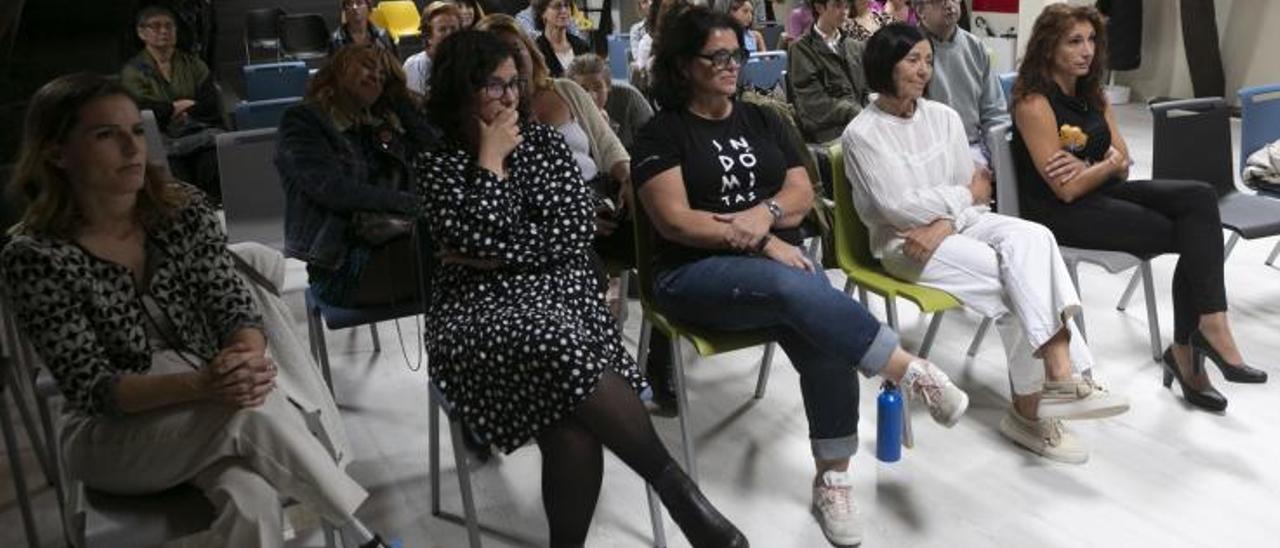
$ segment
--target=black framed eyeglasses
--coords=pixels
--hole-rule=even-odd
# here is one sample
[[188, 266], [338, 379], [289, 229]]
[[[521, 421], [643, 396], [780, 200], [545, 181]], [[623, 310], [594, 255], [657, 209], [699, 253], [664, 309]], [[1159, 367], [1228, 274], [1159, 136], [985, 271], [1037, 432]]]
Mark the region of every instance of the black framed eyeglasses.
[[525, 79], [516, 78], [506, 82], [496, 81], [492, 81], [486, 84], [483, 89], [487, 97], [491, 99], [501, 99], [509, 89], [519, 96], [526, 83]]
[[699, 53], [696, 57], [709, 61], [715, 69], [725, 69], [729, 68], [731, 62], [736, 63], [736, 66], [740, 67], [745, 64], [748, 55], [744, 50], [740, 49], [731, 50], [725, 49], [721, 49], [707, 54]]

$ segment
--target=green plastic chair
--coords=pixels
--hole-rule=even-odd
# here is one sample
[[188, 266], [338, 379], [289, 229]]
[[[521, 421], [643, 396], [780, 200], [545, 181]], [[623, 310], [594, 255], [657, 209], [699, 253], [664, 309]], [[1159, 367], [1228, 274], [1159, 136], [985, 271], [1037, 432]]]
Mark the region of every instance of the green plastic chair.
[[947, 292], [900, 280], [887, 273], [871, 253], [867, 229], [858, 216], [845, 175], [842, 147], [837, 142], [828, 149], [827, 158], [831, 165], [835, 200], [835, 244], [837, 263], [848, 279], [844, 291], [851, 295], [855, 286], [861, 290], [861, 301], [865, 304], [867, 291], [885, 298], [887, 322], [895, 331], [899, 330], [895, 299], [902, 297], [916, 304], [923, 313], [929, 313], [933, 315], [918, 353], [920, 357], [927, 357], [945, 311], [962, 306], [960, 302]]
[[[656, 328], [668, 336], [670, 343], [679, 421], [683, 446], [686, 473], [696, 482], [697, 478], [695, 452], [690, 431], [685, 366], [680, 345], [680, 338], [689, 339], [699, 356], [706, 357], [754, 346], [765, 345], [756, 388], [753, 398], [758, 399], [764, 396], [775, 346], [772, 334], [765, 330], [727, 332], [677, 325], [656, 310], [651, 290], [653, 277], [651, 262], [653, 255], [653, 230], [644, 207], [634, 207], [636, 257], [640, 299], [643, 311], [638, 360], [643, 365], [647, 358], [652, 329]], [[632, 204], [640, 204], [633, 194]]]

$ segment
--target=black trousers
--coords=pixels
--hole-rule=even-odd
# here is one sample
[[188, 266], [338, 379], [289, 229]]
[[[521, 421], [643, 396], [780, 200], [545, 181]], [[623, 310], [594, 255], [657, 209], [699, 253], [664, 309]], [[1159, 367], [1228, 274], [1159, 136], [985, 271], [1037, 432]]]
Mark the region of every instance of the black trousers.
[[1200, 315], [1227, 310], [1223, 273], [1223, 238], [1216, 193], [1210, 185], [1197, 181], [1175, 180], [1112, 182], [1069, 204], [1059, 203], [1046, 207], [1027, 208], [1026, 217], [1050, 228], [1060, 245], [1089, 249], [1122, 251], [1136, 254], [1151, 253], [1176, 253], [1180, 255], [1173, 277], [1174, 341], [1184, 345], [1197, 327]]

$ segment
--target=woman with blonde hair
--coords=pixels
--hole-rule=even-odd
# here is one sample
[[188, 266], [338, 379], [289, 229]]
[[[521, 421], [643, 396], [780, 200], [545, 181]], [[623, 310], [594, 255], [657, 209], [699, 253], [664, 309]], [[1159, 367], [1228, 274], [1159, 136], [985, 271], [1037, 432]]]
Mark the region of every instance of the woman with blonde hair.
[[[16, 308], [19, 322], [66, 399], [59, 435], [67, 473], [91, 488], [117, 494], [149, 494], [189, 482], [203, 491], [217, 511], [210, 529], [188, 540], [194, 545], [282, 547], [282, 497], [302, 502], [364, 548], [385, 546], [353, 516], [368, 494], [344, 470], [350, 457], [332, 453], [309, 429], [307, 418], [293, 400], [300, 393], [276, 386], [277, 366], [268, 353], [260, 314], [234, 267], [218, 218], [201, 193], [146, 164], [146, 145], [138, 105], [120, 84], [97, 75], [83, 73], [60, 77], [35, 92], [26, 118], [22, 151], [10, 185], [29, 204], [0, 258], [6, 291]], [[347, 447], [340, 427], [322, 431], [339, 451]], [[304, 397], [329, 398], [321, 389]]]
[[415, 211], [410, 158], [434, 144], [436, 132], [424, 119], [417, 98], [406, 89], [404, 72], [390, 52], [372, 45], [344, 47], [312, 78], [304, 102], [289, 109], [282, 118], [275, 160], [286, 194], [285, 229], [285, 255], [306, 262], [309, 281], [314, 291], [328, 304], [359, 307], [410, 301], [418, 297], [417, 254], [409, 234]]

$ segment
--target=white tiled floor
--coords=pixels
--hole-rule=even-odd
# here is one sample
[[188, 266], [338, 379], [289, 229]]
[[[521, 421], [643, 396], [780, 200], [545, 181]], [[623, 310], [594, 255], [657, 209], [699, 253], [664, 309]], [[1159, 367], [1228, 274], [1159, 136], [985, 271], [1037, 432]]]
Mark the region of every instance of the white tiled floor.
[[[855, 493], [868, 531], [864, 546], [1063, 546], [1280, 546], [1280, 475], [1280, 379], [1265, 385], [1228, 385], [1210, 373], [1231, 402], [1224, 416], [1194, 410], [1159, 385], [1160, 369], [1149, 357], [1145, 316], [1140, 297], [1123, 314], [1114, 307], [1128, 278], [1085, 266], [1080, 273], [1088, 327], [1101, 378], [1112, 390], [1129, 396], [1133, 410], [1117, 418], [1071, 425], [1092, 452], [1090, 462], [1080, 466], [1053, 464], [1018, 449], [1000, 437], [995, 428], [1008, 403], [1003, 352], [993, 333], [975, 360], [963, 358], [979, 318], [949, 313], [931, 356], [973, 397], [968, 415], [953, 430], [940, 429], [920, 413], [915, 417], [917, 446], [895, 464], [874, 461], [874, 401], [878, 383], [863, 382], [862, 452], [854, 460]], [[756, 547], [827, 547], [807, 509], [812, 468], [796, 375], [779, 352], [766, 397], [752, 402], [758, 348], [694, 363], [690, 369], [692, 418], [703, 486], [712, 500], [743, 529]], [[383, 353], [374, 356], [367, 330], [329, 334], [340, 401], [358, 457], [351, 470], [373, 493], [363, 512], [376, 529], [402, 539], [410, 548], [465, 546], [465, 531], [457, 521], [430, 516], [426, 458], [425, 371], [411, 372], [397, 348], [395, 329], [382, 324]], [[1226, 268], [1231, 320], [1248, 359], [1280, 376], [1280, 270], [1262, 264], [1276, 239], [1239, 243]], [[475, 475], [481, 518], [500, 534], [484, 536], [488, 547], [541, 545], [546, 534], [539, 493], [539, 458], [535, 449], [526, 448], [481, 467]], [[643, 485], [635, 475], [609, 456], [604, 486], [589, 546], [645, 546], [650, 537]], [[1150, 123], [1144, 107], [1122, 107], [1120, 120], [1137, 159], [1135, 178], [1150, 173]], [[0, 480], [0, 546], [21, 546], [24, 541], [8, 474]], [[1172, 317], [1168, 291], [1174, 260], [1156, 259], [1155, 277], [1165, 343], [1171, 337]], [[46, 487], [35, 496], [46, 546], [57, 546], [56, 508]], [[926, 324], [908, 303], [901, 303], [903, 334], [909, 349], [918, 345]], [[460, 514], [456, 478], [446, 445], [442, 489], [446, 507]], [[676, 420], [657, 418], [654, 422], [670, 448], [680, 450]], [[638, 336], [639, 309], [633, 304], [626, 334], [631, 346]], [[666, 523], [671, 546], [688, 546], [669, 519]], [[411, 352], [416, 348], [413, 322], [400, 322]], [[289, 296], [303, 326], [301, 293]], [[28, 478], [39, 479], [32, 460], [28, 462]], [[320, 545], [312, 534], [296, 545]]]

